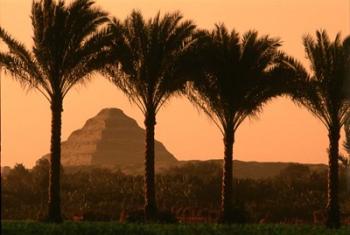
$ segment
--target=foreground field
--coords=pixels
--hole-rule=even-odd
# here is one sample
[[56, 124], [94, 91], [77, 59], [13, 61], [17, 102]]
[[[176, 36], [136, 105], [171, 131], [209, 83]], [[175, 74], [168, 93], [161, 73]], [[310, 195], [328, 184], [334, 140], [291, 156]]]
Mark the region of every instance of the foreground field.
[[150, 224], [127, 224], [91, 222], [73, 223], [75, 222], [66, 222], [60, 225], [56, 225], [31, 222], [13, 222], [7, 221], [2, 223], [1, 234], [10, 235], [113, 235], [120, 234], [155, 235], [231, 235], [235, 234], [240, 235], [350, 235], [350, 226], [344, 227], [338, 230], [329, 230], [323, 227], [318, 226], [300, 225], [302, 226], [294, 225], [257, 225], [253, 224], [245, 225], [234, 225], [230, 226], [226, 225], [208, 224], [174, 224], [170, 225]]

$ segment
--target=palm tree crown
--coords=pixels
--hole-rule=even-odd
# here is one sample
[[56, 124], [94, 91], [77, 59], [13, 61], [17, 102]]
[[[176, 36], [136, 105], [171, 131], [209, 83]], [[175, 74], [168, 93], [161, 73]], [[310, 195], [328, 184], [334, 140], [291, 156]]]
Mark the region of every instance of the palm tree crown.
[[103, 64], [104, 57], [108, 56], [107, 49], [110, 40], [107, 30], [97, 30], [100, 25], [108, 22], [107, 13], [96, 8], [92, 7], [94, 1], [88, 0], [76, 0], [66, 7], [63, 0], [57, 2], [50, 0], [33, 2], [31, 19], [34, 33], [33, 40], [34, 44], [31, 52], [26, 49], [23, 44], [17, 41], [7, 34], [3, 28], [0, 28], [0, 38], [5, 42], [9, 49], [7, 53], [0, 52], [0, 59], [6, 70], [10, 72], [18, 81], [27, 86], [38, 89], [50, 102], [55, 95], [60, 95], [62, 99], [76, 83], [85, 82], [83, 78], [87, 78]]
[[324, 31], [316, 31], [316, 40], [310, 35], [305, 36], [303, 40], [307, 58], [310, 62], [311, 73], [304, 79], [308, 84], [304, 89], [297, 101], [308, 108], [316, 117], [320, 119], [327, 128], [332, 128], [336, 123], [339, 128], [345, 124], [348, 113], [350, 109], [349, 94], [349, 90], [347, 86], [349, 83], [349, 79], [350, 47], [350, 37], [346, 38], [342, 43], [340, 34], [337, 34], [333, 42], [330, 41], [328, 34]]
[[140, 12], [134, 10], [129, 17], [122, 23], [115, 19], [111, 27], [115, 37], [115, 51], [119, 62], [117, 66], [111, 66], [106, 69], [107, 75], [140, 109], [145, 115], [151, 106], [156, 114], [166, 100], [177, 91], [184, 86], [185, 82], [184, 78], [185, 72], [184, 59], [188, 54], [189, 49], [193, 44], [193, 40], [192, 34], [195, 27], [191, 21], [182, 21], [182, 15], [178, 13], [166, 14], [162, 17], [158, 14], [153, 18], [146, 21]]
[[280, 46], [280, 41], [275, 38], [271, 38], [267, 36], [259, 37], [256, 31], [250, 31], [246, 33], [240, 38], [239, 34], [234, 31], [230, 32], [222, 25], [217, 25], [215, 30], [201, 39], [202, 46], [201, 67], [198, 71], [197, 78], [190, 86], [188, 90], [188, 95], [190, 99], [194, 104], [202, 109], [215, 123], [223, 134], [229, 123], [234, 124], [230, 130], [236, 130], [246, 117], [256, 115], [261, 109], [265, 102], [281, 92], [277, 89], [276, 84], [280, 82], [277, 75], [282, 75], [281, 69], [284, 56], [278, 49]]

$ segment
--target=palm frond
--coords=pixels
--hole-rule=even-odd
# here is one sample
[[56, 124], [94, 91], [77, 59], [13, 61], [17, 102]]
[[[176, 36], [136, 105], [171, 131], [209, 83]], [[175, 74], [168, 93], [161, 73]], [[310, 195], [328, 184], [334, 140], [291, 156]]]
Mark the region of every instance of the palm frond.
[[115, 20], [109, 25], [110, 29], [114, 36], [114, 43], [113, 54], [115, 54], [117, 62], [112, 67], [108, 66], [102, 73], [108, 74], [109, 79], [125, 93], [131, 101], [137, 104], [140, 109], [144, 112], [150, 107], [156, 112], [163, 106], [170, 97], [177, 94], [185, 88], [185, 83], [188, 78], [185, 74], [189, 67], [183, 62], [188, 60], [190, 51], [196, 38], [193, 34], [195, 27], [191, 21], [183, 21], [182, 16], [179, 12], [171, 13], [167, 13], [162, 16], [159, 13], [153, 18], [146, 20], [139, 11], [134, 10], [123, 23]]
[[288, 69], [292, 71], [291, 66], [282, 63], [281, 54], [278, 50], [280, 43], [279, 39], [263, 36], [259, 37], [256, 31], [249, 31], [241, 37], [233, 29], [230, 33], [222, 24], [217, 26], [212, 32], [204, 32], [207, 36], [200, 40], [201, 48], [201, 58], [199, 59], [201, 66], [201, 70], [196, 70], [196, 78], [191, 84], [187, 90], [187, 95], [192, 103], [204, 111], [210, 117], [223, 133], [232, 127], [235, 131], [247, 117], [255, 116], [261, 111], [264, 104], [274, 97], [281, 94], [280, 87], [286, 83], [282, 81], [283, 72]]
[[29, 86], [37, 89], [41, 92], [50, 100], [54, 96], [63, 98], [74, 85], [88, 80], [91, 75], [111, 61], [113, 56], [108, 48], [112, 45], [112, 35], [107, 28], [107, 24], [109, 21], [107, 13], [95, 7], [92, 0], [74, 0], [67, 6], [63, 0], [56, 1], [44, 0], [42, 1], [33, 1], [31, 15], [33, 30], [33, 47], [31, 52], [24, 47], [24, 45], [11, 38], [1, 27], [0, 30], [0, 39], [4, 41], [8, 48], [8, 52], [1, 52], [1, 63], [5, 65], [10, 73], [16, 78]]
[[312, 74], [299, 81], [300, 89], [297, 91], [298, 95], [294, 97], [296, 101], [308, 108], [308, 110], [321, 120], [325, 125], [328, 128], [336, 124], [340, 128], [345, 123], [347, 114], [350, 109], [349, 101], [350, 93], [348, 87], [350, 83], [349, 69], [350, 61], [350, 51], [347, 46], [348, 45], [347, 40], [341, 41], [340, 33], [336, 35], [335, 39], [331, 41], [326, 31], [321, 30], [316, 32], [316, 38], [314, 38], [310, 35], [306, 35], [303, 39], [306, 55], [310, 62]]

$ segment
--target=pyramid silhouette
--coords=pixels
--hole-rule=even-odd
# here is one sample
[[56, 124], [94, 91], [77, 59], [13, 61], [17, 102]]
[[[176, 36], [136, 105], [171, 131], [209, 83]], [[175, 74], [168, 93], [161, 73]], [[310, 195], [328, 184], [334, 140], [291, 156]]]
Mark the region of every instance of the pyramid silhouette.
[[[65, 166], [82, 166], [91, 165], [114, 166], [138, 165], [144, 163], [145, 141], [145, 130], [138, 126], [137, 122], [133, 119], [124, 114], [122, 110], [115, 108], [107, 108], [102, 110], [94, 117], [86, 121], [85, 125], [80, 129], [73, 131], [66, 141], [62, 142], [61, 153], [61, 163]], [[163, 144], [155, 140], [155, 162], [164, 165], [175, 164], [178, 160], [165, 148]], [[49, 154], [44, 156], [48, 158]]]

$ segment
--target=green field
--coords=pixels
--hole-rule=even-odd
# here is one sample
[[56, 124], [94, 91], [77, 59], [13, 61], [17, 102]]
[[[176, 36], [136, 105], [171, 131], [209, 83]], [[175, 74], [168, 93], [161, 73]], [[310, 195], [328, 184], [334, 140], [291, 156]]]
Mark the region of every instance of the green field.
[[60, 225], [47, 224], [34, 222], [11, 222], [7, 221], [2, 223], [2, 234], [7, 235], [42, 235], [46, 234], [63, 235], [100, 235], [131, 234], [154, 235], [235, 235], [233, 234], [242, 235], [350, 235], [350, 226], [345, 226], [338, 230], [329, 230], [321, 226], [301, 225], [284, 225], [276, 224], [266, 225], [268, 224], [260, 225], [251, 224], [247, 225], [228, 225], [206, 224], [173, 224], [169, 225], [153, 224], [122, 224], [109, 222], [84, 222], [78, 223], [70, 222], [66, 222]]

